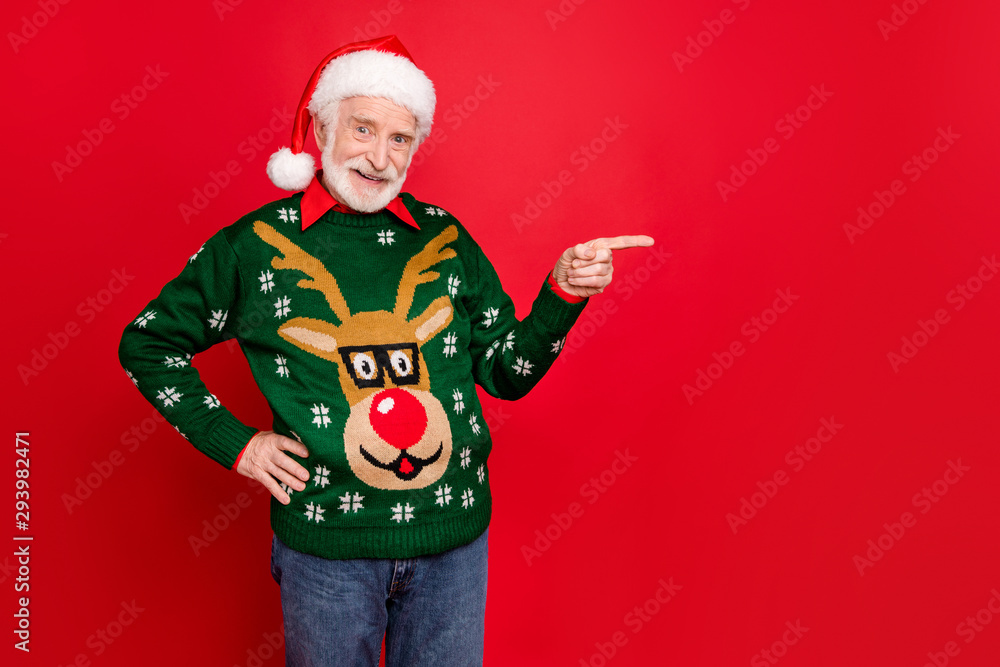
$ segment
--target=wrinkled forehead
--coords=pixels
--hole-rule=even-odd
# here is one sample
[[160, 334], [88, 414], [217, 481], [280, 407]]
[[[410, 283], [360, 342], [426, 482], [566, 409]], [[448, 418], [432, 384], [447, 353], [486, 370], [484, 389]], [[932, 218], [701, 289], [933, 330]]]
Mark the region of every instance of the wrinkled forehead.
[[407, 130], [414, 135], [416, 131], [416, 118], [407, 108], [397, 104], [387, 98], [358, 96], [344, 99], [340, 104], [338, 111], [339, 121], [344, 122], [350, 121], [361, 122], [380, 128], [387, 128], [397, 131]]

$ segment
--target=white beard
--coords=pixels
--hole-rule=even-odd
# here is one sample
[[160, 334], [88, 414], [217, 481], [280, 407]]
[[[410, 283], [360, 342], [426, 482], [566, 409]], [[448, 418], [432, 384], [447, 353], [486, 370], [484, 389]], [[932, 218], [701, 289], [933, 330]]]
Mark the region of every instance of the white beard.
[[[385, 170], [375, 170], [367, 159], [362, 156], [351, 158], [339, 165], [333, 163], [330, 151], [323, 151], [321, 157], [324, 179], [327, 188], [339, 198], [349, 207], [359, 212], [376, 212], [386, 207], [399, 193], [405, 180], [405, 169], [402, 177], [391, 162]], [[366, 175], [384, 179], [384, 187], [378, 190], [355, 187], [353, 170], [357, 170]], [[410, 166], [408, 158], [406, 167]]]

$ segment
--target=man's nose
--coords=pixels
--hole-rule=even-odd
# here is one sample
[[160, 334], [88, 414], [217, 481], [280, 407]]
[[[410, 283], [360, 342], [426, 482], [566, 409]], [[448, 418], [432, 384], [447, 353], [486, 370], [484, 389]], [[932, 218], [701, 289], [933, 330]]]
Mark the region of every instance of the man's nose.
[[388, 142], [380, 139], [373, 144], [368, 152], [367, 158], [376, 170], [383, 170], [387, 168], [389, 163], [388, 154]]

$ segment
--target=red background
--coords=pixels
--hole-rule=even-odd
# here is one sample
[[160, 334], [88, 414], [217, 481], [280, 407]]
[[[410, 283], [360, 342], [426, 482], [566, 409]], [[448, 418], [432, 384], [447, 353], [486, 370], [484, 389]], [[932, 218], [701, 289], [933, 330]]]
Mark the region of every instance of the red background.
[[[292, 110], [314, 65], [337, 45], [378, 34], [397, 33], [439, 91], [435, 131], [411, 169], [405, 190], [448, 209], [478, 237], [523, 316], [543, 275], [566, 246], [600, 236], [646, 232], [657, 247], [617, 252], [615, 285], [589, 305], [559, 365], [520, 403], [485, 402], [495, 438], [486, 657], [487, 664], [736, 665], [756, 664], [809, 665], [923, 665], [932, 658], [962, 667], [997, 664], [1000, 626], [987, 604], [1000, 581], [996, 386], [1000, 279], [977, 283], [977, 272], [1000, 248], [995, 212], [1000, 11], [993, 2], [909, 2], [898, 30], [879, 30], [894, 12], [893, 2], [806, 3], [714, 0], [682, 3], [517, 1], [487, 5], [453, 2], [122, 3], [15, 0], [3, 8], [7, 196], [0, 248], [10, 291], [5, 309], [5, 492], [13, 537], [14, 432], [31, 432], [31, 661], [35, 664], [154, 665], [253, 665], [281, 623], [278, 587], [270, 577], [267, 496], [211, 462], [163, 424], [137, 444], [126, 435], [154, 414], [117, 363], [121, 330], [214, 231], [279, 195], [263, 173], [267, 154], [289, 141], [290, 127], [267, 137], [273, 108]], [[268, 412], [239, 350], [220, 345], [195, 359], [208, 386], [246, 423], [269, 429]], [[28, 661], [13, 647], [13, 540], [0, 558], [6, 660]], [[197, 556], [188, 541], [246, 490], [254, 500]], [[867, 230], [851, 239], [844, 229], [898, 178], [905, 190]], [[815, 436], [823, 418], [843, 425], [799, 470], [785, 454]], [[187, 223], [181, 212], [231, 160], [240, 170]], [[114, 127], [69, 173], [54, 168], [106, 118]], [[914, 182], [904, 164], [933, 145], [940, 127], [954, 140]], [[64, 499], [111, 457], [120, 464], [70, 512]], [[717, 184], [762, 151], [767, 160], [724, 199]], [[162, 76], [123, 119], [120, 97], [142, 83], [149, 65]], [[922, 322], [934, 332], [905, 364], [890, 364]], [[726, 514], [739, 514], [743, 498], [763, 506], [734, 532]], [[125, 628], [114, 625], [125, 602], [143, 609]], [[684, 396], [702, 371], [715, 377], [702, 395]], [[799, 297], [774, 320], [776, 289]], [[790, 137], [777, 122], [797, 109], [803, 121]], [[116, 295], [107, 290], [115, 269], [134, 277]], [[35, 375], [18, 371], [46, 349], [51, 357]], [[564, 529], [554, 520], [576, 501], [583, 511]], [[554, 199], [545, 194], [563, 169], [572, 179]], [[681, 588], [662, 606], [653, 596], [670, 580]], [[883, 548], [860, 574], [857, 562], [881, 538]], [[610, 472], [618, 451], [636, 459], [623, 473]], [[251, 156], [244, 142], [260, 134], [264, 149]], [[978, 291], [958, 308], [957, 285]], [[69, 325], [63, 349], [45, 346]], [[813, 85], [830, 96], [807, 107]], [[945, 473], [952, 461], [968, 468], [961, 477]], [[536, 216], [518, 230], [513, 214]], [[753, 316], [772, 323], [754, 334]], [[742, 356], [722, 354], [738, 340]], [[677, 66], [675, 51], [695, 56]], [[903, 513], [914, 518], [898, 537]], [[105, 298], [98, 313], [86, 299]]]

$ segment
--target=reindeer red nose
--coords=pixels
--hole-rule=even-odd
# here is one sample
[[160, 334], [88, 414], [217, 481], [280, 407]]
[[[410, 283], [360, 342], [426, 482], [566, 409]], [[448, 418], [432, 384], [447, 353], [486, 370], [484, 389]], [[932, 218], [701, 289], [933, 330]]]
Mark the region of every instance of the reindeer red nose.
[[411, 393], [399, 388], [392, 388], [377, 393], [372, 402], [369, 415], [369, 420], [376, 433], [389, 444], [399, 449], [406, 449], [416, 444], [424, 435], [427, 425], [427, 415], [422, 405]]

